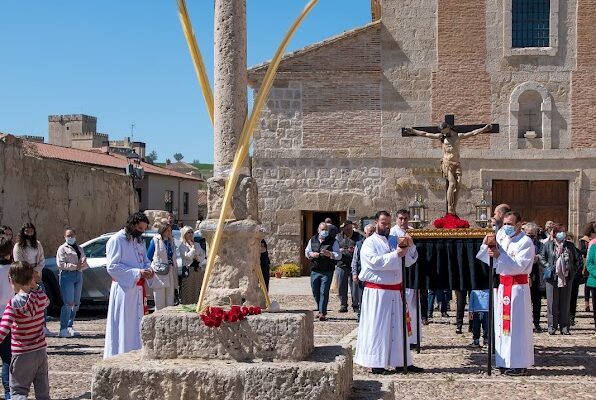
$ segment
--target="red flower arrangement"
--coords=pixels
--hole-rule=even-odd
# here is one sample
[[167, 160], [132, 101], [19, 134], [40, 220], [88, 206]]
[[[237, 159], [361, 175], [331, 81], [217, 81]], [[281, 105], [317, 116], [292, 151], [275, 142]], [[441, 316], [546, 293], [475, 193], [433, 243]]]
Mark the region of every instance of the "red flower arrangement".
[[246, 318], [247, 315], [256, 315], [261, 314], [261, 308], [257, 306], [249, 306], [251, 307], [244, 306], [232, 305], [228, 311], [224, 311], [224, 309], [220, 307], [207, 307], [204, 312], [200, 314], [200, 318], [207, 327], [219, 327], [222, 322], [227, 322], [232, 323], [240, 321]]
[[469, 222], [463, 219], [460, 219], [456, 214], [447, 213], [446, 215], [440, 218], [436, 219], [433, 223], [434, 227], [440, 229], [452, 229], [469, 228], [470, 226]]

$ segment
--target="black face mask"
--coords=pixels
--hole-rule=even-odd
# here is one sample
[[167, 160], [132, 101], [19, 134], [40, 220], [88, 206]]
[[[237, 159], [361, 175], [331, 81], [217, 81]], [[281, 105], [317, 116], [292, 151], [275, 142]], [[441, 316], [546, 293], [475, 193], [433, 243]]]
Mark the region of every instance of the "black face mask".
[[144, 233], [140, 231], [139, 231], [135, 229], [134, 229], [131, 234], [132, 237], [134, 238], [138, 238]]

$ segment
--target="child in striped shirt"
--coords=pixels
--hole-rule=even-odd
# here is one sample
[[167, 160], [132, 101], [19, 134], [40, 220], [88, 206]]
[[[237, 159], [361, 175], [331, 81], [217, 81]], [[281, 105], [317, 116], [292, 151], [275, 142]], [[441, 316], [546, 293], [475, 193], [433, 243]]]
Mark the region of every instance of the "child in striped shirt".
[[43, 329], [44, 323], [44, 311], [49, 304], [48, 298], [36, 282], [33, 269], [23, 262], [15, 262], [10, 267], [9, 274], [13, 288], [16, 294], [7, 304], [0, 322], [0, 341], [11, 332], [11, 345], [12, 357], [10, 369], [10, 388], [12, 400], [26, 400], [32, 383], [34, 386], [36, 399], [44, 400], [49, 399], [49, 386], [47, 354], [46, 350], [47, 346]]

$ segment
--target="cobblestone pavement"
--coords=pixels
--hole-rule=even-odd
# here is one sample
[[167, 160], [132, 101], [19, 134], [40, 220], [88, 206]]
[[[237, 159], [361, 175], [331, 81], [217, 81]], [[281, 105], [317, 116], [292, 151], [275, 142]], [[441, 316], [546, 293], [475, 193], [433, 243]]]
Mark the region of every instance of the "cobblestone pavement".
[[[546, 333], [535, 334], [536, 367], [531, 370], [530, 376], [517, 378], [500, 376], [497, 370], [490, 378], [486, 372], [486, 349], [473, 349], [468, 346], [471, 342], [471, 334], [466, 332], [462, 335], [455, 335], [455, 306], [452, 301], [451, 318], [434, 318], [430, 325], [423, 327], [423, 346], [420, 354], [414, 353], [414, 363], [428, 370], [425, 374], [392, 375], [379, 377], [358, 366], [354, 370], [354, 392], [352, 399], [406, 398], [417, 399], [453, 398], [490, 399], [503, 397], [553, 399], [557, 398], [596, 399], [596, 342], [591, 314], [578, 312], [577, 325], [570, 336], [550, 336]], [[53, 399], [90, 399], [92, 365], [101, 359], [103, 352], [105, 325], [105, 312], [84, 312], [75, 324], [76, 329], [83, 334], [78, 338], [48, 338], [51, 393]], [[339, 305], [337, 296], [333, 295], [329, 304], [329, 320], [325, 322], [315, 321], [315, 343], [319, 345], [337, 343], [358, 328], [353, 312], [338, 314]], [[279, 279], [271, 278], [271, 297], [287, 309], [312, 309], [314, 305], [307, 278]], [[58, 332], [58, 321], [49, 322], [50, 330]], [[583, 306], [583, 299], [579, 299], [578, 306]], [[547, 308], [544, 301], [543, 312]]]

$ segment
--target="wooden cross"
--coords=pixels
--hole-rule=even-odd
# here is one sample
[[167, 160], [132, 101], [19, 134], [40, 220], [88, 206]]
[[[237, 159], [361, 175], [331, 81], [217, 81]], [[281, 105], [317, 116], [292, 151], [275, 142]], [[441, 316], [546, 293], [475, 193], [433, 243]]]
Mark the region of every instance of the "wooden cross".
[[[447, 125], [449, 127], [453, 130], [458, 133], [463, 133], [479, 129], [486, 125], [455, 125], [455, 115], [449, 114], [445, 115], [443, 124]], [[413, 127], [413, 129], [424, 131], [430, 133], [440, 133], [441, 131], [440, 126], [431, 126], [427, 127]], [[499, 124], [492, 124], [492, 129], [486, 133], [499, 133]], [[416, 135], [409, 133], [407, 128], [402, 128], [402, 136], [405, 137], [412, 136], [416, 136]]]

